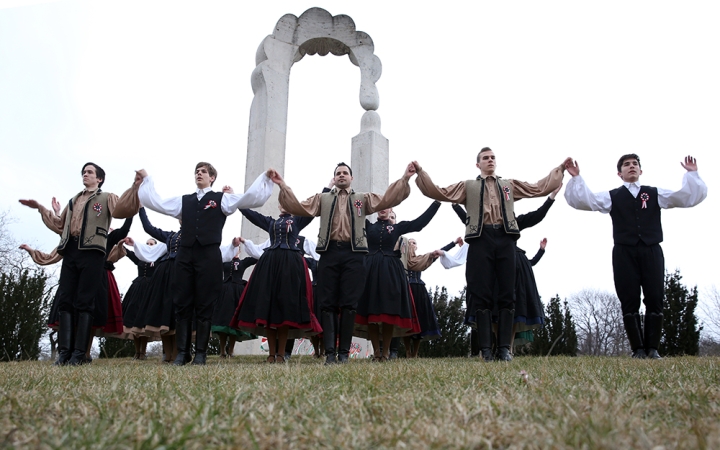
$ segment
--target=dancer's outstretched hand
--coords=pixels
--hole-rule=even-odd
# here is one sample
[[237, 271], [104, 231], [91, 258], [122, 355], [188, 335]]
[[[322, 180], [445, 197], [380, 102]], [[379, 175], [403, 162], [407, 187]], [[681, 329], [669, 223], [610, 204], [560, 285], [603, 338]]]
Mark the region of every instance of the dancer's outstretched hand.
[[26, 199], [20, 199], [19, 201], [20, 203], [33, 209], [38, 209], [40, 205], [36, 200], [30, 199], [24, 200]]
[[689, 155], [685, 157], [685, 161], [680, 164], [688, 171], [697, 171], [698, 169], [696, 161], [696, 159], [690, 155]]
[[56, 199], [56, 197], [53, 197], [51, 202], [52, 204], [52, 208], [56, 215], [59, 215], [61, 209], [60, 204]]
[[545, 250], [547, 243], [547, 238], [543, 238], [540, 243], [540, 248], [543, 250]]
[[267, 171], [266, 175], [276, 184], [280, 184], [284, 182], [284, 180], [282, 176], [276, 171], [271, 168]]
[[570, 158], [567, 158], [564, 164], [567, 171], [571, 176], [578, 176], [580, 173], [579, 165], [577, 161], [575, 161]]

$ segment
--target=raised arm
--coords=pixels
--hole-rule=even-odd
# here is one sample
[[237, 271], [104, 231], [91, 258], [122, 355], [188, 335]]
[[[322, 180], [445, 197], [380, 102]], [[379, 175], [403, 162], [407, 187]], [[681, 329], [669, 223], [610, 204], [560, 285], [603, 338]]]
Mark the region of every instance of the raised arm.
[[458, 204], [453, 202], [452, 207], [453, 209], [463, 224], [465, 224], [467, 220], [467, 214], [464, 208]]
[[124, 219], [130, 218], [137, 214], [140, 207], [140, 201], [138, 195], [139, 188], [142, 182], [142, 177], [140, 172], [136, 172], [132, 186], [123, 193], [119, 198], [115, 195], [111, 194], [108, 201], [108, 207], [112, 217]]
[[162, 198], [157, 192], [155, 187], [153, 178], [142, 171], [141, 172], [143, 179], [138, 191], [139, 200], [142, 205], [147, 208], [165, 215], [180, 219], [182, 215], [182, 197], [174, 197]]
[[511, 180], [513, 187], [513, 196], [515, 200], [526, 198], [530, 198], [541, 197], [549, 194], [561, 186], [567, 162], [573, 160], [567, 157], [560, 165], [552, 169], [548, 175], [540, 180], [536, 183], [529, 183], [516, 180]]
[[612, 205], [610, 195], [608, 191], [594, 193], [588, 188], [580, 174], [579, 164], [575, 161], [570, 161], [565, 163], [568, 173], [573, 176], [568, 183], [565, 192], [565, 198], [567, 203], [572, 207], [576, 209], [590, 211], [598, 211], [604, 213], [609, 213]]
[[368, 193], [365, 194], [365, 214], [370, 214], [399, 205], [405, 199], [409, 196], [410, 192], [409, 180], [415, 173], [415, 169], [413, 165], [409, 164], [401, 178], [395, 182], [391, 184], [383, 195]]
[[273, 217], [265, 216], [257, 212], [250, 209], [241, 209], [240, 211], [242, 215], [248, 219], [251, 223], [264, 231], [268, 232], [274, 221]]
[[405, 221], [399, 222], [396, 226], [398, 227], [400, 235], [408, 233], [421, 231], [431, 220], [435, 215], [442, 204], [438, 201], [434, 201], [424, 213], [417, 218], [411, 221]]
[[283, 209], [294, 216], [313, 217], [320, 215], [320, 203], [321, 195], [317, 194], [302, 202], [299, 201], [290, 187], [285, 183], [283, 178], [277, 171], [271, 170], [270, 177], [273, 182], [279, 186], [280, 191], [278, 200]]
[[530, 262], [532, 266], [536, 265], [540, 260], [544, 254], [547, 243], [547, 238], [543, 238], [543, 240], [541, 241], [539, 250]]
[[547, 213], [550, 208], [554, 203], [554, 199], [548, 198], [541, 207], [536, 210], [520, 215], [516, 217], [519, 229], [522, 230], [536, 225], [542, 221], [545, 217]]
[[685, 159], [685, 163], [680, 163], [687, 171], [683, 177], [681, 190], [675, 191], [671, 191], [658, 188], [658, 203], [661, 208], [690, 207], [697, 205], [705, 199], [707, 195], [707, 187], [698, 174], [696, 159], [689, 155]]
[[35, 263], [39, 265], [44, 266], [50, 265], [58, 262], [62, 260], [62, 255], [57, 253], [57, 248], [54, 248], [49, 254], [35, 249], [33, 249], [26, 244], [22, 244], [19, 248], [25, 250], [29, 254], [31, 258]]
[[[49, 229], [57, 234], [61, 234], [64, 226], [67, 213], [67, 205], [59, 216], [46, 208], [34, 199], [20, 199], [19, 202], [24, 205], [33, 209], [36, 209], [41, 214], [41, 218], [43, 222]], [[53, 205], [55, 200], [53, 197]]]
[[456, 203], [465, 203], [466, 195], [466, 191], [465, 182], [461, 182], [442, 188], [434, 184], [428, 173], [415, 161], [413, 163], [417, 173], [416, 184], [423, 194], [428, 197], [435, 200]]
[[173, 232], [164, 231], [160, 229], [155, 227], [151, 224], [144, 208], [140, 208], [139, 214], [143, 227], [144, 231], [159, 242], [165, 243], [173, 233]]
[[133, 220], [132, 216], [124, 221], [123, 227], [115, 229], [109, 233], [107, 240], [107, 248], [111, 248], [115, 246], [119, 242], [123, 239], [126, 238], [129, 232]]
[[246, 209], [260, 207], [264, 205], [272, 194], [273, 182], [267, 173], [261, 173], [244, 194], [224, 193], [221, 204], [224, 215], [230, 215], [239, 209]]

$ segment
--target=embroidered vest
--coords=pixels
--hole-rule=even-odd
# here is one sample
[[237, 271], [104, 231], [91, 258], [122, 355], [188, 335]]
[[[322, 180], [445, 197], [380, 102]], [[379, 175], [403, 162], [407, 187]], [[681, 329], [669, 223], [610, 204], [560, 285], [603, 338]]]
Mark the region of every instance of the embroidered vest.
[[[316, 251], [321, 253], [327, 250], [329, 244], [332, 225], [332, 221], [336, 208], [343, 207], [347, 207], [350, 214], [351, 238], [350, 240], [352, 251], [366, 253], [368, 249], [365, 226], [365, 222], [366, 218], [364, 200], [364, 194], [351, 191], [348, 197], [348, 205], [337, 205], [338, 194], [338, 190], [334, 188], [329, 192], [321, 194], [321, 220]], [[356, 204], [362, 205], [359, 209], [359, 214]]]
[[[466, 232], [465, 239], [472, 239], [480, 237], [482, 231], [483, 223], [485, 180], [479, 177], [478, 179], [466, 181], [466, 207], [467, 211], [466, 224]], [[505, 232], [509, 234], [519, 234], [519, 230], [514, 212], [514, 206], [513, 187], [511, 182], [497, 177], [496, 183], [501, 204], [501, 210]]]
[[73, 206], [82, 193], [77, 194], [69, 203], [68, 210], [63, 231], [61, 235], [61, 239], [56, 252], [62, 255], [70, 238], [70, 225], [73, 214], [83, 214], [81, 230], [79, 237], [78, 248], [81, 250], [98, 250], [106, 254], [106, 247], [109, 227], [112, 219], [108, 206], [108, 199], [109, 195], [99, 189], [88, 198], [83, 211], [73, 211]]

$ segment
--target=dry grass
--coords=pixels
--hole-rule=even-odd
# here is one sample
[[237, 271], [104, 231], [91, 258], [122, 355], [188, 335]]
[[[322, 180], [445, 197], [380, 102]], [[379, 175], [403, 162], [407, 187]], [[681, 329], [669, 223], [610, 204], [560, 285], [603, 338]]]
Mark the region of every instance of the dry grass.
[[[717, 358], [673, 358], [657, 362], [632, 360], [628, 358], [518, 358], [511, 363], [483, 364], [470, 358], [403, 361], [381, 364], [359, 361], [343, 366], [325, 367], [308, 357], [283, 365], [260, 364], [260, 357], [245, 357], [221, 362], [213, 358], [207, 367], [167, 367], [152, 361], [97, 360], [90, 366], [60, 369], [43, 362], [0, 363], [0, 447], [27, 448], [449, 448], [720, 448], [720, 370]], [[523, 370], [529, 375], [525, 382], [521, 374]]]

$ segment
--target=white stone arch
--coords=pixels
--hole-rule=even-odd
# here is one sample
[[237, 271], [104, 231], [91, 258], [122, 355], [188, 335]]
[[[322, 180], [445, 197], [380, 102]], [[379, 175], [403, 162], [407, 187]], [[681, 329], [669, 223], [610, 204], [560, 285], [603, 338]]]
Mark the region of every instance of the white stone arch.
[[[256, 66], [250, 78], [254, 96], [250, 111], [245, 183], [246, 190], [257, 176], [270, 166], [285, 175], [285, 157], [290, 69], [306, 55], [347, 55], [352, 63], [360, 69], [361, 79], [359, 94], [360, 105], [366, 111], [362, 117], [360, 133], [351, 140], [352, 152], [351, 159], [354, 175], [353, 187], [359, 191], [384, 192], [388, 185], [389, 142], [381, 133], [380, 117], [376, 111], [379, 106], [379, 96], [376, 84], [381, 75], [382, 67], [380, 59], [375, 55], [373, 41], [367, 33], [356, 30], [354, 21], [347, 15], [333, 16], [322, 8], [310, 8], [299, 17], [287, 13], [278, 20], [273, 33], [263, 40], [256, 53]], [[259, 243], [266, 239], [266, 234], [243, 219], [243, 236]], [[277, 212], [277, 194], [273, 196], [261, 210], [265, 214], [275, 216]]]

